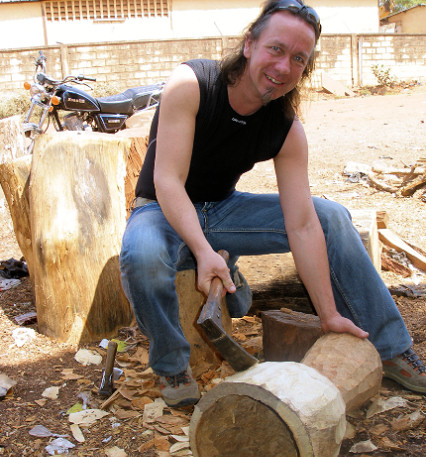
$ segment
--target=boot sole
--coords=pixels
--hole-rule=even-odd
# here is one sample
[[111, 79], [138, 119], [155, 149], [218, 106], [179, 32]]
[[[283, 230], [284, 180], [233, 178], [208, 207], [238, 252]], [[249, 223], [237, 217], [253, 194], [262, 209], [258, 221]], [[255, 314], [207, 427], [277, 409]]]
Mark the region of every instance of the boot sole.
[[384, 371], [383, 377], [391, 379], [395, 381], [402, 386], [412, 391], [419, 393], [426, 393], [426, 386], [424, 387], [412, 384], [411, 383], [407, 381], [407, 379], [402, 377], [397, 374], [386, 372]]

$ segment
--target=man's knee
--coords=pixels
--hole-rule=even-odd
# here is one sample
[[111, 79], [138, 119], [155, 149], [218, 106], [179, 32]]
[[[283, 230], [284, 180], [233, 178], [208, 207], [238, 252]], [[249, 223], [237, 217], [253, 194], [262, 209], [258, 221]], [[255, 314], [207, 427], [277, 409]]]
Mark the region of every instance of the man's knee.
[[347, 229], [352, 223], [350, 212], [342, 205], [336, 202], [332, 202], [327, 200], [318, 199], [315, 205], [316, 211], [322, 226], [325, 233], [338, 231]]
[[164, 249], [160, 243], [151, 242], [147, 242], [140, 237], [130, 239], [125, 237], [123, 239], [120, 257], [120, 270], [125, 274], [131, 271], [136, 271], [140, 274], [145, 271], [154, 270], [158, 268], [157, 264], [160, 263], [163, 257], [162, 252]]

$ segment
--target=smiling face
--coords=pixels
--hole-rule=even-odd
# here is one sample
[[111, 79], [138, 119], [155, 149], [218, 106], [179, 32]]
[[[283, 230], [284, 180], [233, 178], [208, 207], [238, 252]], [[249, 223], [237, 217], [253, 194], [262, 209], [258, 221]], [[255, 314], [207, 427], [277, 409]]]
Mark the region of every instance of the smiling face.
[[313, 27], [302, 18], [289, 12], [275, 12], [257, 40], [253, 40], [249, 35], [246, 39], [244, 49], [244, 55], [247, 59], [247, 65], [241, 80], [247, 95], [253, 103], [256, 99], [260, 104], [265, 104], [288, 93], [296, 87], [304, 71], [315, 46], [315, 33]]

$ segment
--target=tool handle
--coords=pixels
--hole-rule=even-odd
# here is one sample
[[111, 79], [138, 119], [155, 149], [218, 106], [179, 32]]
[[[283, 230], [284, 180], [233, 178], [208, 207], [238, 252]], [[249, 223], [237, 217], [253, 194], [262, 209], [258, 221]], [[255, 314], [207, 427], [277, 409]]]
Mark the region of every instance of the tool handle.
[[[222, 281], [219, 277], [215, 277], [212, 281], [210, 287], [208, 296], [205, 304], [202, 309], [197, 324], [202, 325], [207, 320], [212, 319], [221, 327], [222, 315], [221, 303], [223, 291], [223, 285]], [[229, 253], [225, 250], [219, 250], [218, 254], [222, 256], [227, 263], [229, 260]]]
[[118, 345], [117, 342], [113, 341], [109, 341], [108, 343], [107, 350], [107, 355], [105, 369], [106, 376], [110, 376], [113, 372], [113, 368], [116, 354]]
[[[207, 301], [212, 301], [219, 304], [222, 298], [223, 288], [223, 284], [222, 280], [218, 277], [214, 277], [212, 281], [209, 291], [208, 297]], [[229, 253], [225, 250], [220, 250], [219, 249], [218, 254], [222, 256], [226, 263], [228, 263], [229, 259]]]

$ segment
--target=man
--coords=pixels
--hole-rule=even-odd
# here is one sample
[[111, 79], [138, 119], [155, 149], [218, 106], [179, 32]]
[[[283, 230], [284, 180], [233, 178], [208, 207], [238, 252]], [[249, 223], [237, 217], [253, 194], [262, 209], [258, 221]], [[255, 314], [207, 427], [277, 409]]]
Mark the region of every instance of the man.
[[[259, 17], [249, 28], [237, 53], [220, 63], [199, 59], [180, 65], [172, 74], [164, 90], [160, 108], [153, 121], [147, 155], [136, 190], [136, 205], [127, 225], [120, 258], [123, 287], [133, 307], [140, 330], [150, 338], [150, 365], [161, 378], [163, 399], [172, 407], [196, 403], [199, 397], [198, 387], [188, 367], [190, 347], [180, 328], [178, 303], [174, 282], [177, 270], [197, 265], [199, 289], [207, 295], [212, 278], [220, 277], [227, 292], [227, 303], [232, 317], [244, 315], [248, 309], [243, 305], [247, 287], [235, 265], [238, 256], [292, 251], [296, 266], [319, 316], [324, 331], [345, 332], [371, 340], [385, 362], [385, 374], [413, 391], [426, 392], [426, 373], [422, 362], [410, 349], [412, 342], [394, 302], [371, 262], [347, 211], [336, 203], [310, 197], [307, 168], [307, 141], [301, 124], [295, 115], [298, 105], [300, 84], [313, 70], [314, 48], [321, 32], [320, 20], [315, 10], [296, 0], [267, 1]], [[254, 195], [235, 191], [235, 186], [241, 174], [253, 167], [255, 162], [274, 159], [279, 194]], [[225, 248], [231, 255], [230, 269], [216, 252]]]

